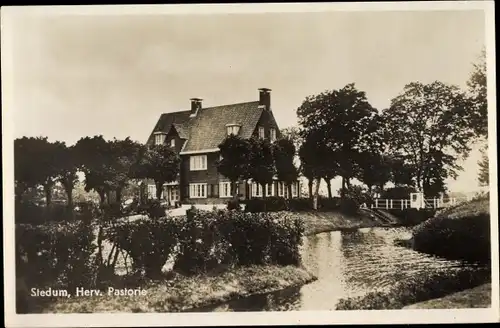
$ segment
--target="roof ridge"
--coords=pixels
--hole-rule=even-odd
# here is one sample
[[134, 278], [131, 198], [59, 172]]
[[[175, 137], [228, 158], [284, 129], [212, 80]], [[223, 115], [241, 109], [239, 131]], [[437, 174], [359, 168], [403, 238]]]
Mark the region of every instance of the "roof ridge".
[[[202, 110], [217, 108], [221, 107], [230, 106], [240, 105], [247, 104], [258, 103], [259, 101], [257, 100], [255, 101], [248, 101], [244, 102], [234, 103], [219, 105], [208, 107], [202, 107]], [[191, 111], [189, 110], [182, 110], [180, 111], [170, 112], [162, 113], [162, 115], [174, 114], [179, 113], [187, 113]]]

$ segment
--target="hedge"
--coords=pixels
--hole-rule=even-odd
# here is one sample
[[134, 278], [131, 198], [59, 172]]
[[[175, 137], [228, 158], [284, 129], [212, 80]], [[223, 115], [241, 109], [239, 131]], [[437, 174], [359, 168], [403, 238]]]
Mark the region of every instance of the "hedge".
[[[308, 198], [296, 198], [288, 199], [281, 197], [269, 197], [265, 198], [256, 198], [243, 201], [246, 205], [245, 212], [257, 213], [262, 212], [269, 212], [292, 211], [296, 212], [312, 210], [312, 201]], [[342, 203], [339, 197], [328, 198], [324, 197], [318, 197], [318, 210], [326, 211], [333, 210], [338, 210], [342, 209]], [[360, 206], [354, 206], [356, 210]]]

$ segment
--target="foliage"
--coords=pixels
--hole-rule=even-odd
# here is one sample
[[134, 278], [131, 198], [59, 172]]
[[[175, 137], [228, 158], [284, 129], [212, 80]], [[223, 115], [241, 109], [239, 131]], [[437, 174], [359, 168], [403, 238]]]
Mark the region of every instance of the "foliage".
[[[349, 180], [356, 176], [357, 166], [359, 159], [359, 154], [368, 151], [375, 152], [382, 149], [382, 136], [380, 132], [379, 118], [377, 112], [369, 103], [364, 92], [358, 91], [353, 83], [338, 90], [327, 91], [315, 96], [308, 97], [297, 110], [302, 137], [313, 146], [311, 152], [315, 151], [321, 146], [330, 151], [334, 156], [318, 162], [309, 161], [314, 169], [318, 169], [318, 164], [338, 166], [338, 174], [343, 177], [342, 192], [350, 185]], [[332, 157], [336, 159], [332, 164]], [[304, 157], [310, 159], [311, 156]]]
[[268, 197], [264, 199], [251, 199], [245, 200], [245, 212], [252, 212], [252, 213], [269, 211], [270, 212], [284, 211], [288, 209], [288, 202], [291, 201], [281, 197]]
[[257, 183], [263, 186], [269, 184], [273, 182], [273, 178], [276, 172], [274, 164], [272, 149], [271, 145], [267, 139], [253, 138], [249, 139], [250, 153], [247, 169], [247, 178], [251, 179]]
[[17, 271], [17, 276], [23, 276], [30, 286], [44, 288], [49, 285], [56, 289], [57, 286], [70, 289], [80, 286], [92, 286], [94, 274], [90, 259], [95, 247], [92, 242], [94, 238], [93, 229], [87, 220], [81, 220], [73, 222], [53, 223], [42, 225], [16, 224], [16, 258], [20, 261]]
[[40, 185], [44, 188], [47, 205], [50, 205], [52, 190], [59, 172], [59, 150], [63, 145], [58, 142], [52, 143], [48, 141], [46, 137], [33, 138], [23, 137], [14, 140], [14, 150], [15, 162], [14, 173], [16, 184], [16, 195], [20, 198], [29, 187], [36, 187]]
[[156, 196], [159, 201], [160, 199], [164, 183], [176, 181], [180, 171], [180, 157], [172, 148], [167, 145], [157, 145], [144, 148], [142, 154], [140, 157], [138, 166], [134, 174], [135, 178], [149, 178], [155, 180], [156, 190]]
[[227, 209], [231, 211], [232, 210], [241, 210], [240, 202], [239, 199], [232, 199], [227, 202]]
[[163, 206], [160, 201], [155, 199], [156, 200], [150, 200], [146, 203], [138, 205], [137, 212], [140, 214], [147, 215], [151, 218], [156, 219], [163, 217], [166, 215], [166, 210], [167, 210], [166, 206]]
[[161, 269], [169, 257], [172, 253], [177, 242], [177, 233], [178, 229], [175, 221], [167, 217], [152, 220], [146, 217], [143, 217], [130, 222], [125, 220], [122, 220], [114, 223], [105, 230], [105, 238], [116, 244], [118, 248], [126, 251], [133, 260], [134, 269], [144, 271], [147, 277], [156, 278], [160, 275]]
[[231, 193], [236, 199], [236, 182], [247, 176], [247, 167], [249, 162], [250, 146], [248, 140], [242, 138], [234, 135], [229, 135], [219, 146], [221, 159], [217, 161], [217, 171], [231, 181]]
[[338, 310], [381, 310], [400, 309], [408, 305], [441, 297], [468, 288], [472, 288], [488, 281], [491, 277], [491, 270], [458, 270], [451, 272], [445, 272], [439, 271], [429, 275], [415, 275], [415, 279], [401, 281], [387, 291], [377, 291], [371, 292], [365, 295], [346, 299], [341, 299], [335, 308]]
[[[483, 204], [489, 204], [488, 200], [477, 199], [437, 213], [435, 217], [428, 220], [417, 226], [413, 233], [414, 249], [423, 252], [445, 257], [451, 259], [456, 259], [489, 263], [491, 257], [490, 234], [490, 215], [482, 210]], [[459, 215], [454, 215], [454, 213], [459, 213]]]
[[418, 190], [422, 190], [427, 197], [443, 190], [444, 180], [449, 177], [456, 177], [457, 171], [462, 168], [456, 164], [457, 157], [465, 158], [470, 150], [469, 144], [474, 135], [469, 120], [471, 108], [470, 103], [463, 92], [457, 88], [437, 81], [426, 85], [419, 82], [414, 82], [405, 86], [403, 93], [392, 99], [390, 108], [384, 111], [383, 115], [388, 138], [388, 144], [394, 155], [401, 159], [414, 170], [412, 177]]
[[488, 186], [489, 184], [489, 163], [488, 148], [486, 144], [481, 150], [481, 159], [478, 164], [479, 166], [479, 170], [478, 179], [480, 186]]
[[15, 222], [18, 223], [32, 224], [36, 225], [51, 222], [67, 222], [76, 220], [73, 210], [65, 205], [59, 204], [52, 204], [48, 206], [42, 205], [38, 205], [30, 201], [15, 201]]
[[477, 63], [473, 65], [473, 70], [467, 83], [468, 88], [471, 95], [471, 101], [473, 105], [473, 110], [470, 117], [471, 125], [474, 129], [475, 132], [478, 137], [488, 137], [488, 120], [487, 97], [487, 77], [486, 54], [485, 49], [483, 49]]
[[292, 139], [283, 138], [278, 140], [273, 144], [272, 149], [272, 154], [274, 159], [274, 163], [276, 170], [277, 177], [279, 181], [282, 181], [287, 185], [289, 198], [291, 198], [292, 193], [291, 186], [297, 180], [298, 176], [298, 170], [294, 163], [295, 153], [296, 155], [296, 149]]
[[380, 198], [385, 199], [397, 199], [395, 200], [404, 199], [410, 199], [410, 194], [416, 192], [416, 188], [409, 186], [397, 186], [390, 188], [386, 189], [381, 193]]
[[340, 210], [345, 214], [353, 215], [357, 213], [360, 207], [360, 205], [365, 204], [369, 207], [373, 201], [370, 195], [360, 186], [351, 185], [345, 192], [344, 196], [340, 203]]
[[75, 154], [74, 147], [68, 147], [63, 143], [57, 143], [54, 156], [57, 158], [57, 165], [56, 181], [60, 183], [63, 187], [66, 193], [67, 197], [68, 206], [72, 208], [73, 202], [73, 190], [78, 180], [77, 173], [78, 165], [77, 160]]
[[360, 169], [358, 178], [368, 187], [368, 192], [371, 193], [374, 186], [378, 187], [381, 192], [384, 188], [385, 184], [391, 179], [391, 162], [389, 158], [380, 153], [365, 152], [361, 154], [362, 160], [360, 160], [358, 165]]

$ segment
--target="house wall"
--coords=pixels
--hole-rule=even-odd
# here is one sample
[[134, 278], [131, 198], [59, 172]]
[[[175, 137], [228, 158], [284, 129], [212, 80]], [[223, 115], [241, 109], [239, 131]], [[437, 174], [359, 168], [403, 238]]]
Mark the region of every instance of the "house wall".
[[281, 135], [277, 124], [273, 114], [272, 111], [265, 110], [262, 114], [252, 135], [254, 137], [258, 137], [259, 135], [258, 133], [259, 127], [264, 127], [265, 139], [270, 140], [270, 132], [271, 128], [277, 129], [276, 130], [276, 136], [278, 139]]

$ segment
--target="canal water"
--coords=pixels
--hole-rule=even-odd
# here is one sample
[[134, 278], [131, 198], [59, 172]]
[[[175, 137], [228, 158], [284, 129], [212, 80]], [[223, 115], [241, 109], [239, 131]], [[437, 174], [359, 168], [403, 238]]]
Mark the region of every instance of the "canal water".
[[386, 290], [400, 281], [439, 272], [450, 272], [460, 270], [480, 270], [476, 266], [458, 261], [450, 261], [414, 251], [394, 244], [395, 239], [407, 239], [411, 237], [411, 230], [407, 228], [363, 228], [355, 231], [338, 231], [322, 233], [304, 237], [301, 254], [304, 266], [318, 277], [318, 280], [304, 286], [286, 289], [278, 292], [252, 296], [219, 305], [199, 309], [195, 311], [276, 311], [299, 310], [335, 310], [340, 299], [351, 297], [362, 296], [370, 292]]

